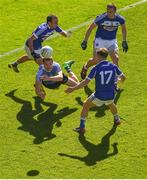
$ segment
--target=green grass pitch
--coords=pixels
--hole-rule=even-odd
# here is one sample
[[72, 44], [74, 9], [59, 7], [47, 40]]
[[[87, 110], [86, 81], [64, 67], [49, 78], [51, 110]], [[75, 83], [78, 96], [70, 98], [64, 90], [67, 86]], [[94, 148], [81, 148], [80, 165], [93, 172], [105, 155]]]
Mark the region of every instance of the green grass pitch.
[[[121, 47], [121, 31], [118, 32], [118, 38], [120, 49], [120, 66], [127, 77], [127, 81], [120, 87], [124, 89], [120, 92], [116, 98], [117, 104], [122, 121], [121, 126], [116, 129], [112, 127], [113, 121], [110, 111], [106, 107], [92, 109], [87, 120], [87, 131], [84, 139], [71, 130], [79, 124], [79, 119], [83, 101], [86, 99], [87, 95], [94, 91], [94, 82], [90, 83], [89, 87], [75, 92], [71, 95], [66, 95], [63, 91], [67, 88], [64, 86], [57, 90], [47, 90], [47, 97], [43, 103], [35, 96], [33, 85], [35, 77], [35, 73], [38, 67], [35, 63], [29, 62], [20, 66], [20, 73], [16, 74], [7, 68], [7, 64], [13, 61], [23, 54], [23, 50], [4, 57], [0, 58], [0, 178], [147, 178], [147, 91], [147, 2], [143, 4], [119, 13], [126, 18], [128, 33], [128, 38], [129, 50], [127, 54], [123, 53]], [[31, 0], [0, 0], [0, 54], [4, 53], [22, 46], [26, 39], [37, 26], [44, 21], [48, 13], [58, 14], [60, 27], [67, 29], [94, 18], [98, 14], [104, 12], [106, 4], [112, 1], [90, 0]], [[54, 50], [54, 57], [61, 65], [65, 61], [72, 59], [76, 60], [73, 70], [80, 78], [79, 74], [82, 66], [87, 59], [92, 56], [92, 43], [94, 36], [94, 32], [92, 34], [86, 51], [81, 50], [80, 45], [87, 27], [85, 26], [74, 32], [71, 38], [67, 39], [62, 37], [58, 37], [44, 43], [50, 45]], [[120, 8], [138, 1], [136, 0], [112, 0]]]

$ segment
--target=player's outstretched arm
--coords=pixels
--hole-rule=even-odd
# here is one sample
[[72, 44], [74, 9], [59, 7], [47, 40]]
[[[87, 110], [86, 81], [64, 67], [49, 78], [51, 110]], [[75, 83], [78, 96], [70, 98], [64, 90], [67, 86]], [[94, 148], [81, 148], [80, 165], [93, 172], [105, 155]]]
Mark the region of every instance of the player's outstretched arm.
[[96, 25], [95, 23], [92, 23], [89, 27], [86, 32], [85, 37], [82, 43], [81, 44], [82, 49], [85, 50], [86, 50], [87, 46], [87, 42], [93, 29], [97, 26]]
[[86, 79], [80, 82], [80, 83], [73, 87], [68, 87], [65, 91], [66, 93], [70, 93], [74, 91], [75, 90], [81, 89], [82, 88], [87, 85], [90, 81], [89, 79]]
[[65, 37], [69, 37], [73, 34], [72, 33], [71, 31], [64, 31], [60, 32], [61, 35]]
[[61, 70], [60, 72], [57, 72], [59, 73], [55, 76], [53, 76], [49, 77], [45, 75], [40, 77], [41, 80], [46, 81], [51, 81], [58, 82], [63, 80], [63, 74]]
[[44, 100], [46, 95], [46, 94], [42, 86], [42, 83], [41, 83], [37, 81], [35, 83], [35, 91], [38, 96], [42, 99]]
[[122, 37], [123, 39], [122, 44], [123, 52], [127, 52], [128, 50], [127, 36], [127, 29], [125, 23], [121, 25], [122, 33]]

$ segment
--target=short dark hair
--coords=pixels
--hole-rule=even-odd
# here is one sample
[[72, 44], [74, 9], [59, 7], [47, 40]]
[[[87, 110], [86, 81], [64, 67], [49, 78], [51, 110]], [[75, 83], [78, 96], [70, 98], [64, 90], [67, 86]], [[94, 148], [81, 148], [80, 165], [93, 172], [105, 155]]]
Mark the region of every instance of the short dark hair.
[[116, 5], [113, 3], [110, 4], [109, 5], [108, 3], [107, 8], [111, 8], [115, 10], [116, 12], [117, 8]]
[[53, 22], [52, 21], [54, 18], [57, 19], [57, 16], [52, 14], [48, 15], [46, 19], [48, 24], [48, 22], [49, 22]]
[[101, 56], [103, 58], [107, 58], [108, 54], [108, 50], [105, 48], [101, 48], [97, 51], [97, 55]]
[[53, 58], [51, 57], [49, 58], [43, 58], [43, 62], [49, 61], [53, 61]]

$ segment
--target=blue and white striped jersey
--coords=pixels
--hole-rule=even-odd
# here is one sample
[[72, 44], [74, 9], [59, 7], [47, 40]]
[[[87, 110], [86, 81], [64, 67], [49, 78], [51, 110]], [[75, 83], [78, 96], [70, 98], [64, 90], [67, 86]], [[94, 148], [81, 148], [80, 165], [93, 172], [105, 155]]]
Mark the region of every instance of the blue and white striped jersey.
[[[32, 34], [36, 37], [36, 40], [33, 41], [33, 46], [34, 50], [36, 50], [41, 49], [42, 45], [42, 42], [47, 38], [52, 35], [55, 31], [59, 33], [61, 33], [63, 31], [58, 25], [55, 29], [51, 29], [47, 23], [43, 23], [38, 27], [37, 28]], [[28, 45], [28, 42], [25, 43]]]
[[95, 37], [98, 38], [100, 38], [106, 40], [111, 40], [116, 38], [116, 34], [119, 26], [125, 23], [125, 21], [124, 17], [120, 16], [119, 14], [115, 14], [115, 18], [113, 19], [108, 18], [108, 17], [107, 13], [104, 13], [96, 17], [96, 20], [95, 18], [94, 22], [98, 27]]
[[115, 81], [116, 77], [121, 76], [123, 74], [121, 70], [114, 64], [106, 60], [99, 62], [95, 67], [93, 67], [90, 73], [87, 78], [87, 79], [91, 80], [91, 79], [95, 78], [95, 97], [101, 100], [110, 100], [114, 99], [115, 93]]

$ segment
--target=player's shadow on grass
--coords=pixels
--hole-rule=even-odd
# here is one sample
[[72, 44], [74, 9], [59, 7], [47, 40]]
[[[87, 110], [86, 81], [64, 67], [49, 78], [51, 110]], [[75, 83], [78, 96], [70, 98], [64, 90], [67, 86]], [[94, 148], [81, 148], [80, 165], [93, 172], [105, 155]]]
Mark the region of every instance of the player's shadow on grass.
[[[108, 106], [102, 105], [104, 106], [98, 107], [94, 107], [89, 110], [92, 111], [96, 111], [95, 117], [96, 116], [97, 117], [101, 117], [105, 116], [105, 111], [109, 110]], [[121, 93], [125, 90], [122, 89], [116, 94], [114, 102], [116, 105], [121, 95]], [[87, 86], [84, 87], [85, 93], [89, 96], [94, 92]], [[82, 102], [81, 97], [76, 97], [76, 101], [77, 101], [79, 105], [83, 106], [83, 100]]]
[[[21, 124], [21, 126], [17, 129], [22, 130], [28, 132], [33, 136], [35, 137], [34, 142], [35, 144], [39, 144], [43, 142], [44, 141], [49, 140], [55, 137], [56, 137], [56, 135], [52, 133], [54, 125], [58, 126], [59, 128], [62, 124], [61, 119], [71, 114], [77, 110], [77, 108], [73, 108], [71, 109], [68, 107], [66, 107], [55, 112], [58, 106], [54, 103], [45, 102], [43, 101], [38, 97], [33, 97], [35, 101], [35, 107], [33, 110], [32, 103], [29, 101], [27, 101], [22, 99], [15, 96], [15, 90], [12, 91], [6, 94], [6, 96], [11, 98], [14, 101], [20, 104], [22, 104], [21, 110], [17, 113], [17, 119]], [[43, 110], [42, 105], [49, 107], [46, 111]]]
[[92, 166], [96, 164], [97, 164], [97, 162], [104, 160], [108, 158], [117, 154], [118, 154], [117, 142], [112, 144], [113, 150], [113, 152], [109, 153], [110, 143], [110, 137], [114, 134], [116, 130], [116, 126], [114, 124], [112, 128], [103, 138], [102, 138], [100, 143], [96, 145], [88, 141], [85, 136], [80, 134], [78, 138], [80, 143], [81, 143], [83, 147], [87, 150], [88, 153], [89, 154], [84, 157], [82, 157], [75, 155], [70, 155], [62, 153], [57, 153], [61, 156], [63, 156], [78, 160], [82, 161], [83, 162], [88, 166]]

